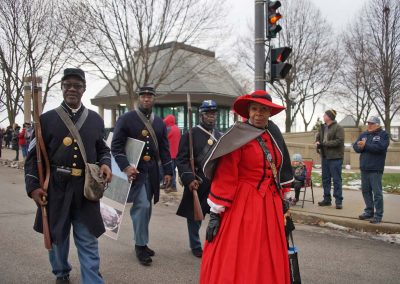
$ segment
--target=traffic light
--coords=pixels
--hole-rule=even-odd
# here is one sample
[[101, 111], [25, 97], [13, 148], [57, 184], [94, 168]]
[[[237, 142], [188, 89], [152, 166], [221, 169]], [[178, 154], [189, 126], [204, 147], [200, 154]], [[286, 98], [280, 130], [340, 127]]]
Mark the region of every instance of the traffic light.
[[285, 61], [289, 56], [292, 51], [292, 49], [288, 47], [280, 47], [278, 48], [271, 48], [270, 59], [270, 83], [272, 83], [277, 80], [284, 79], [290, 70], [292, 66], [291, 64], [287, 63], [285, 63]]
[[275, 38], [276, 38], [277, 33], [279, 33], [282, 29], [282, 27], [278, 24], [277, 23], [282, 17], [282, 16], [277, 10], [280, 6], [281, 8], [281, 2], [279, 1], [267, 1], [267, 6], [268, 4], [267, 11], [268, 9], [267, 22], [267, 35], [266, 35], [268, 39]]

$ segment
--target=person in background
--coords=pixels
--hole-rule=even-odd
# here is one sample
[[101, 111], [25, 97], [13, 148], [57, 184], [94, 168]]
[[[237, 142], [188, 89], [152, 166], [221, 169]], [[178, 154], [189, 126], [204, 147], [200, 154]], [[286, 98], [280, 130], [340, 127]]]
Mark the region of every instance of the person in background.
[[[200, 283], [263, 283], [290, 284], [290, 274], [288, 258], [288, 248], [285, 234], [284, 221], [283, 199], [290, 195], [290, 186], [293, 181], [293, 177], [289, 154], [283, 137], [277, 125], [271, 121], [270, 117], [282, 111], [284, 107], [273, 103], [270, 95], [265, 90], [258, 90], [251, 93], [237, 98], [233, 106], [234, 111], [239, 115], [248, 119], [246, 125], [238, 124], [228, 130], [225, 135], [231, 137], [228, 142], [221, 137], [214, 151], [222, 154], [216, 166], [208, 200], [211, 209], [200, 273]], [[233, 144], [237, 145], [231, 148], [229, 153], [222, 152]], [[203, 169], [207, 172], [208, 161]]]
[[295, 153], [292, 158], [292, 166], [294, 177], [294, 181], [292, 185], [295, 191], [295, 198], [292, 205], [296, 205], [296, 201], [297, 203], [299, 201], [300, 189], [304, 186], [304, 182], [306, 178], [307, 171], [306, 167], [303, 162], [301, 154], [297, 153]]
[[11, 147], [11, 142], [13, 133], [13, 129], [12, 126], [8, 126], [6, 129], [4, 137], [5, 143], [5, 147], [6, 149], [10, 149]]
[[203, 163], [209, 152], [221, 136], [221, 134], [216, 128], [217, 114], [218, 110], [217, 105], [213, 100], [204, 100], [199, 108], [200, 124], [192, 128], [193, 153], [195, 172], [195, 176], [193, 174], [190, 162], [189, 137], [189, 132], [185, 133], [180, 142], [178, 154], [176, 161], [180, 178], [184, 186], [184, 191], [181, 202], [177, 211], [177, 215], [187, 219], [187, 226], [189, 238], [189, 243], [192, 253], [196, 257], [201, 257], [203, 250], [199, 235], [199, 231], [201, 227], [202, 222], [194, 219], [194, 215], [193, 190], [197, 190], [198, 195], [203, 215], [208, 214], [210, 209], [207, 203], [207, 198], [210, 191], [210, 182], [205, 176], [202, 169]]
[[363, 213], [359, 217], [360, 220], [370, 220], [370, 223], [377, 224], [382, 221], [384, 209], [383, 203], [382, 184], [382, 177], [384, 170], [386, 156], [389, 143], [389, 135], [380, 125], [380, 119], [375, 116], [371, 116], [368, 120], [367, 131], [361, 133], [353, 145], [353, 149], [360, 154], [360, 162], [362, 195], [366, 206]]
[[324, 199], [317, 204], [320, 206], [331, 206], [332, 204], [331, 190], [332, 178], [334, 187], [333, 194], [335, 198], [336, 209], [343, 209], [342, 180], [342, 167], [344, 155], [344, 131], [343, 127], [339, 125], [335, 119], [336, 117], [336, 111], [332, 109], [328, 109], [323, 116], [324, 123], [320, 128], [317, 134], [315, 145], [319, 154], [320, 152], [322, 168], [322, 179], [324, 194]]
[[22, 130], [18, 133], [18, 143], [20, 148], [21, 148], [23, 159], [25, 159], [27, 155], [28, 149], [28, 143], [26, 140], [26, 123], [24, 123], [23, 126]]
[[33, 128], [30, 122], [26, 122], [25, 125], [25, 139], [28, 146], [29, 148], [29, 142], [30, 144], [32, 134], [33, 132]]
[[172, 172], [173, 174], [172, 179], [172, 183], [170, 188], [165, 188], [165, 192], [167, 193], [172, 192], [177, 192], [176, 183], [176, 158], [178, 151], [179, 143], [181, 138], [181, 134], [180, 130], [176, 124], [175, 116], [171, 114], [166, 116], [163, 120], [167, 128], [167, 132], [169, 144], [170, 153], [171, 157], [173, 171]]
[[19, 140], [20, 126], [17, 125], [19, 124], [15, 124], [14, 127], [14, 131], [12, 132], [11, 145], [12, 149], [16, 151], [16, 156], [14, 160], [12, 161], [19, 161]]

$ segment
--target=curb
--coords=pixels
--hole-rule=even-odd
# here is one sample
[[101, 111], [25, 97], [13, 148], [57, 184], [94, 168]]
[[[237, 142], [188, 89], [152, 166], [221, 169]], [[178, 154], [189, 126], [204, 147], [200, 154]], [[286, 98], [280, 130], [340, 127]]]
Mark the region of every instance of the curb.
[[356, 218], [340, 216], [340, 217], [330, 215], [320, 214], [316, 214], [307, 212], [295, 211], [291, 210], [291, 214], [293, 219], [296, 223], [301, 223], [311, 225], [321, 225], [321, 221], [323, 223], [329, 222], [346, 227], [359, 231], [366, 232], [380, 233], [395, 234], [400, 233], [400, 224], [394, 223], [382, 222], [378, 224], [372, 224], [367, 221], [363, 221]]

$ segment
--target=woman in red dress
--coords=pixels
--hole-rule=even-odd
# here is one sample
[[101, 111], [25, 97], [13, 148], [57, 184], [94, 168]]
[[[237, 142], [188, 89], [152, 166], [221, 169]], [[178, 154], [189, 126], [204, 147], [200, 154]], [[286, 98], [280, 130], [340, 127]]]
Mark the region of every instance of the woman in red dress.
[[[206, 243], [203, 254], [200, 277], [200, 283], [269, 283], [273, 284], [290, 283], [290, 277], [287, 247], [284, 226], [284, 218], [282, 200], [284, 193], [290, 191], [290, 185], [293, 180], [290, 158], [280, 130], [269, 118], [285, 108], [272, 103], [271, 96], [264, 91], [256, 91], [251, 94], [242, 96], [236, 100], [233, 108], [239, 115], [248, 119], [247, 123], [259, 130], [262, 142], [249, 135], [240, 134], [238, 139], [248, 139], [241, 146], [220, 157], [215, 170], [208, 202], [211, 208], [210, 222], [207, 229]], [[269, 152], [276, 167], [275, 175], [281, 189], [277, 187], [271, 165], [267, 156]], [[218, 147], [224, 147], [224, 140], [222, 136]], [[267, 147], [268, 151], [263, 150], [262, 143]], [[236, 124], [226, 135], [235, 130]]]

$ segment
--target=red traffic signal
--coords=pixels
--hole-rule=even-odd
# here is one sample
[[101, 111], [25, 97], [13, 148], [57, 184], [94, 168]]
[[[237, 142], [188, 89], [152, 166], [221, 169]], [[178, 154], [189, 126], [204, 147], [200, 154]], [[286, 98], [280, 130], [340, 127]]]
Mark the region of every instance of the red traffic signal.
[[270, 83], [272, 83], [277, 80], [284, 79], [292, 67], [292, 65], [288, 63], [284, 63], [289, 56], [292, 51], [293, 50], [289, 47], [281, 47], [279, 48], [271, 48], [270, 59]]

